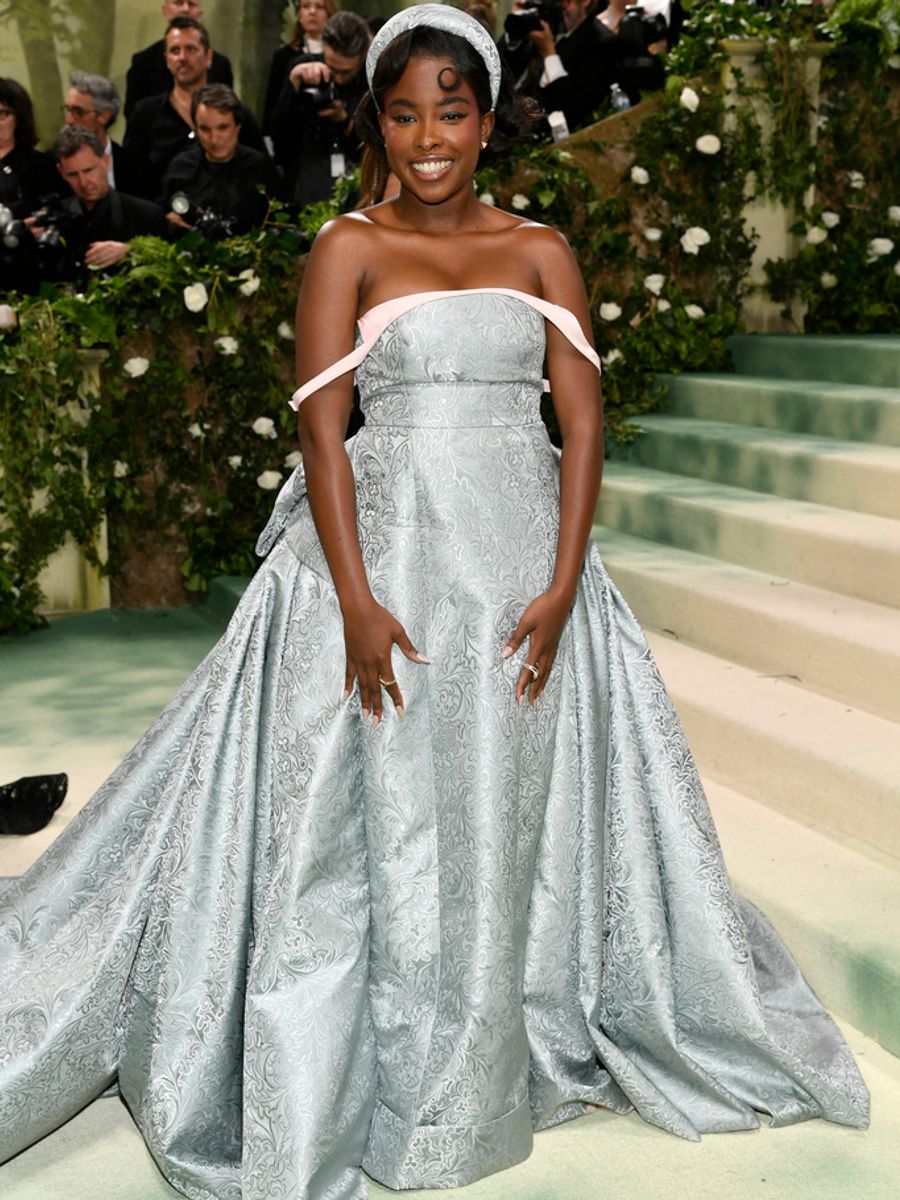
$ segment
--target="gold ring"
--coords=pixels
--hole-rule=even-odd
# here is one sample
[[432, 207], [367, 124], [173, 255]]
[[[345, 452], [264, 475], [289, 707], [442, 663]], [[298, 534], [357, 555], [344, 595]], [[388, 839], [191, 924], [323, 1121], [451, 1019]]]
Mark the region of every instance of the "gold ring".
[[387, 687], [396, 686], [396, 679], [386, 680], [379, 676], [379, 681], [383, 686]]
[[522, 668], [528, 670], [532, 674], [535, 679], [537, 679], [539, 675], [539, 670], [537, 666], [528, 663], [524, 663]]

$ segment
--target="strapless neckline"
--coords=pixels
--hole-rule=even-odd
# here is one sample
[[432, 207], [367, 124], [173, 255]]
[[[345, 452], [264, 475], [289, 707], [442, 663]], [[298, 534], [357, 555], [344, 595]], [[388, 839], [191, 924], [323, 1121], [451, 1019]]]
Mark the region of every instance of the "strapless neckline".
[[567, 339], [600, 372], [600, 358], [588, 341], [575, 314], [567, 308], [518, 289], [501, 287], [477, 287], [465, 289], [450, 289], [410, 293], [383, 301], [366, 310], [357, 320], [361, 340], [354, 350], [299, 387], [292, 396], [290, 404], [296, 411], [305, 398], [360, 365], [382, 334], [391, 324], [409, 311], [435, 301], [477, 295], [493, 295], [510, 298], [523, 303], [552, 323]]

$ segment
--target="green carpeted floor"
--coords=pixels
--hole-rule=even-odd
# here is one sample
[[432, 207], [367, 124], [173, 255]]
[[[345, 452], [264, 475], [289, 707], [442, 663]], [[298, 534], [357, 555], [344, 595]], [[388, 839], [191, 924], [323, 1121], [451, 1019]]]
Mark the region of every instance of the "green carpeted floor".
[[[537, 1136], [534, 1155], [523, 1165], [452, 1193], [461, 1200], [746, 1200], [898, 1200], [900, 1184], [900, 1062], [852, 1029], [845, 1029], [873, 1094], [873, 1125], [867, 1133], [816, 1122], [783, 1129], [707, 1137], [698, 1145], [682, 1142], [647, 1126], [638, 1118], [599, 1113]], [[31, 772], [65, 770], [71, 775], [70, 796], [49, 828], [29, 838], [0, 838], [0, 875], [21, 872], [66, 823], [213, 644], [222, 627], [205, 609], [135, 613], [98, 613], [57, 621], [51, 628], [17, 641], [0, 643], [0, 780]], [[178, 1195], [161, 1179], [121, 1101], [110, 1098], [96, 1101], [71, 1122], [0, 1169], [1, 1200], [160, 1200]], [[394, 1193], [372, 1184], [371, 1200], [385, 1200]]]

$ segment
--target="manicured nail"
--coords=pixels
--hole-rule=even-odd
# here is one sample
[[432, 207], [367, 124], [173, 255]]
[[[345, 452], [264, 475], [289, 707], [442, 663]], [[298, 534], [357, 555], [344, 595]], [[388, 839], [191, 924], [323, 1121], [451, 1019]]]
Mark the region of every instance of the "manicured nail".
[[348, 700], [351, 694], [350, 689], [345, 689], [342, 694], [341, 699], [343, 703]]
[[514, 652], [512, 646], [506, 645], [501, 653], [501, 657], [505, 659], [511, 656]]
[[423, 664], [430, 665], [432, 660], [429, 659], [416, 650], [415, 655], [416, 660]]
[[362, 714], [364, 719], [367, 720], [371, 714], [369, 708], [362, 708]]
[[398, 706], [395, 711], [398, 719], [403, 719], [404, 711], [403, 707]]

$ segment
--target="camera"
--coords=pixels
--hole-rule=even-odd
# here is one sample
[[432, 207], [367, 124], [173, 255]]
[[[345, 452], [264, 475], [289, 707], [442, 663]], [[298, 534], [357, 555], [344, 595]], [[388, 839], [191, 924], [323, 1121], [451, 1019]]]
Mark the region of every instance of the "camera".
[[170, 198], [170, 208], [190, 225], [192, 230], [212, 242], [220, 241], [235, 236], [235, 219], [216, 213], [213, 209], [197, 207], [185, 192], [177, 192]]
[[554, 36], [559, 31], [562, 21], [562, 10], [558, 0], [526, 0], [521, 9], [508, 13], [504, 23], [504, 28], [511, 41], [519, 42], [525, 39], [529, 32], [540, 30], [542, 22], [546, 22]]
[[84, 228], [84, 219], [80, 212], [74, 210], [55, 193], [43, 198], [40, 203], [41, 207], [32, 214], [35, 225], [43, 231], [34, 238], [37, 253], [44, 259], [50, 261], [60, 257], [66, 248], [67, 242]]
[[668, 23], [661, 11], [651, 14], [646, 12], [641, 5], [627, 5], [619, 27], [619, 39], [634, 44], [646, 53], [650, 46], [666, 38], [668, 33]]
[[24, 222], [16, 218], [10, 209], [4, 205], [0, 205], [0, 241], [5, 249], [12, 251], [17, 250], [28, 233]]
[[335, 84], [331, 80], [315, 86], [306, 87], [301, 90], [301, 94], [307, 98], [316, 113], [320, 112], [331, 107], [338, 98]]

